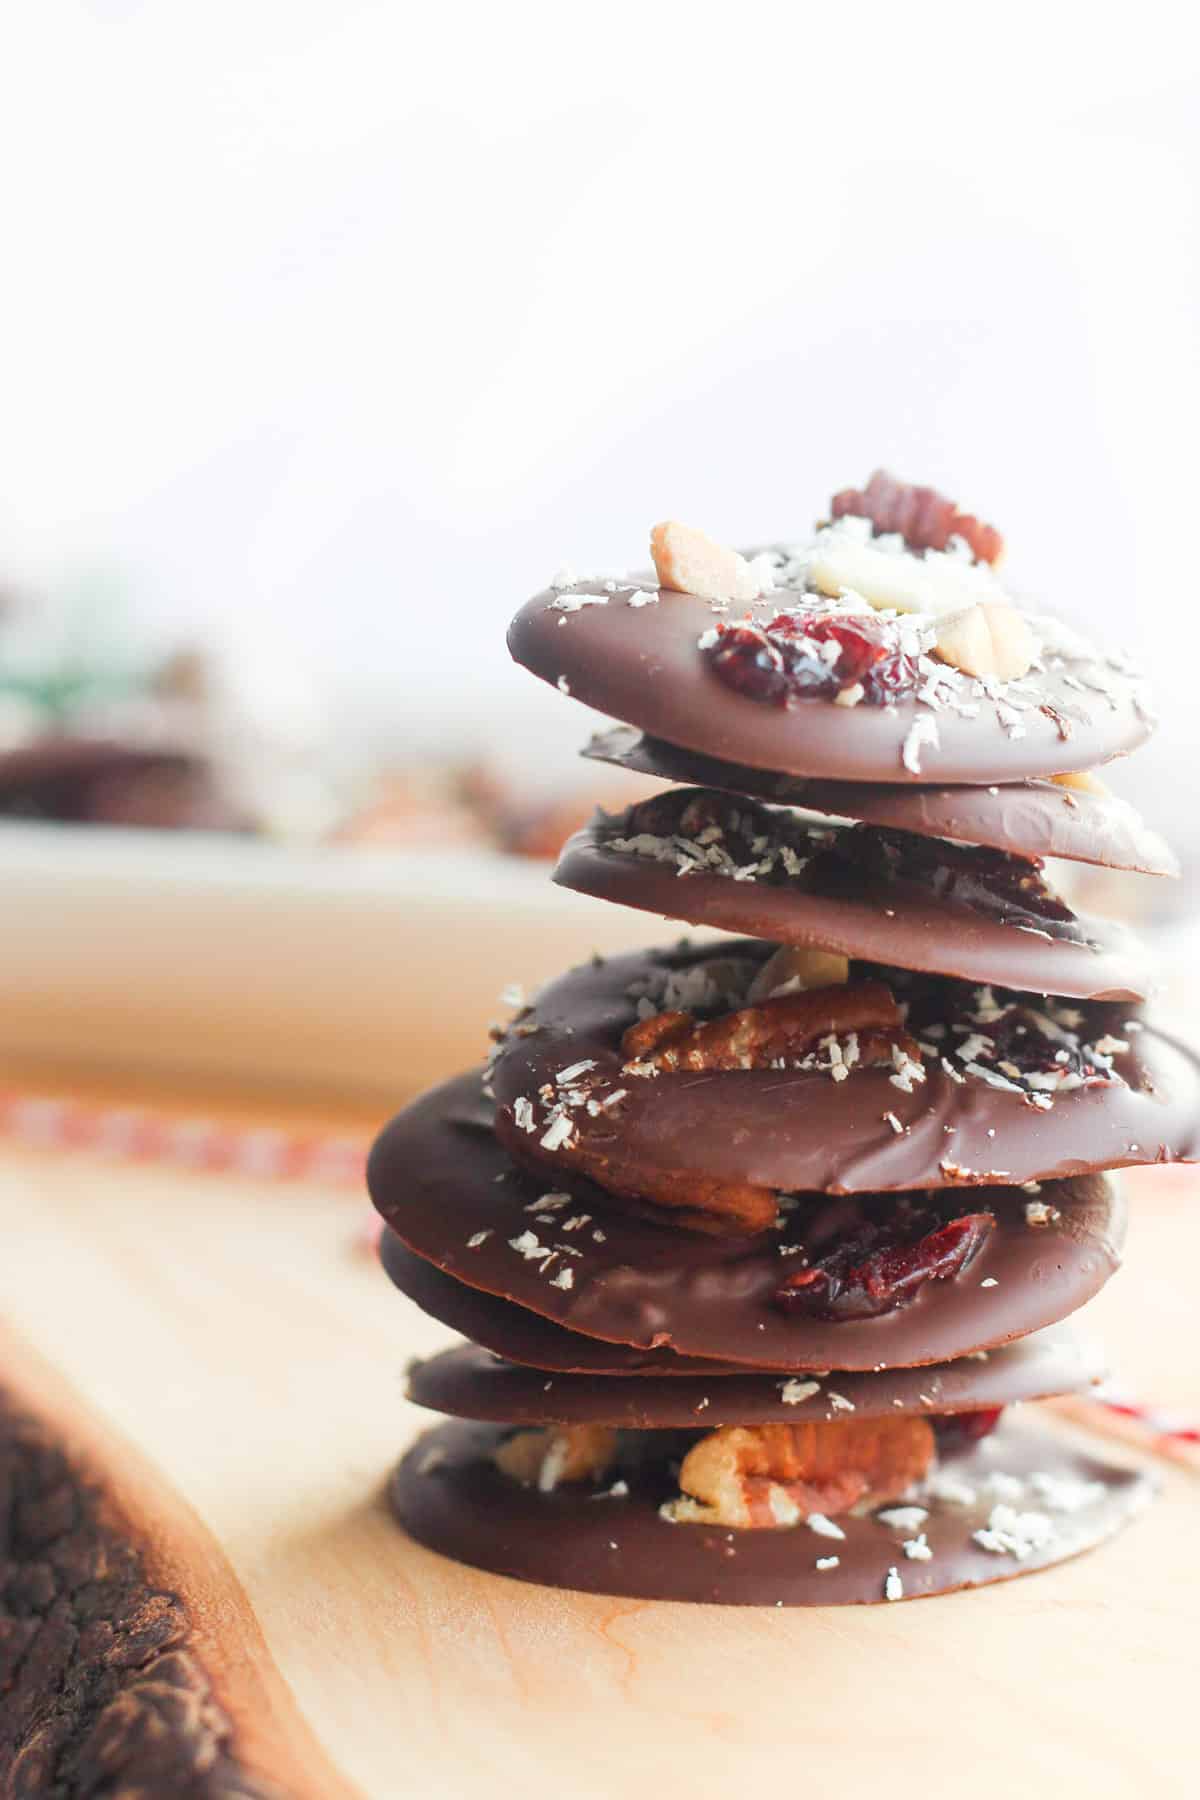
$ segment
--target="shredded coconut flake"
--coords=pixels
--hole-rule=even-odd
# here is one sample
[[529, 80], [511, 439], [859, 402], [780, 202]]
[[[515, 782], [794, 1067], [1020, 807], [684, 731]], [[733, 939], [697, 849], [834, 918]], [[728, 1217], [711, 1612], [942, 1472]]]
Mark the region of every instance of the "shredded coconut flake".
[[921, 715], [914, 721], [905, 738], [901, 753], [901, 761], [906, 770], [914, 776], [921, 774], [921, 752], [926, 746], [937, 749], [940, 744], [938, 729], [934, 720], [927, 715]]
[[817, 1513], [812, 1513], [807, 1516], [806, 1523], [809, 1529], [818, 1535], [832, 1539], [845, 1540], [845, 1532], [841, 1527], [824, 1515]]
[[884, 1510], [875, 1515], [877, 1521], [891, 1529], [906, 1532], [917, 1532], [928, 1517], [928, 1509], [915, 1505], [907, 1505]]

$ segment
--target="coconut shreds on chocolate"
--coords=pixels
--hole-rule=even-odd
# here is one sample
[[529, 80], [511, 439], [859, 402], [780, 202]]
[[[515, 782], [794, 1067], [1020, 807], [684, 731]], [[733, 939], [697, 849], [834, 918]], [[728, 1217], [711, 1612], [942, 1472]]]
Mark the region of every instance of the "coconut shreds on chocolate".
[[[1050, 997], [1004, 992], [943, 977], [914, 978], [901, 969], [874, 972], [894, 988], [923, 1053], [959, 1086], [973, 1079], [1018, 1095], [1034, 1110], [1049, 1111], [1058, 1095], [1086, 1087], [1123, 1081], [1115, 1060], [1129, 1049], [1101, 1026], [1089, 1042], [1086, 1022], [1111, 1016], [1104, 1003], [1070, 1003]], [[652, 1079], [661, 1073], [655, 1064], [634, 1059], [622, 1065], [620, 1086], [598, 1073], [595, 1058], [584, 1058], [559, 1070], [533, 1100], [521, 1095], [512, 1105], [513, 1123], [551, 1153], [571, 1146], [578, 1137], [578, 1116], [595, 1119], [618, 1110], [628, 1091], [625, 1078]], [[753, 957], [720, 953], [676, 968], [656, 968], [626, 990], [636, 1020], [675, 1010], [709, 1018], [746, 1006], [750, 987], [762, 964]], [[827, 1076], [838, 1084], [863, 1068], [856, 1032], [827, 1035], [802, 1056], [775, 1059], [771, 1067]], [[889, 1083], [908, 1096], [928, 1080], [925, 1063], [894, 1045]], [[943, 1178], [1009, 1180], [1005, 1170], [968, 1171], [949, 1153], [939, 1161]], [[1021, 1068], [1002, 1053], [1000, 1032], [1019, 1044], [1031, 1067]], [[881, 1117], [896, 1136], [907, 1130], [893, 1110]], [[947, 1007], [948, 1017], [940, 1020], [924, 1016], [937, 999]], [[1028, 1216], [1031, 1225], [1054, 1223], [1032, 1208]], [[521, 1023], [537, 1020], [533, 1010]]]

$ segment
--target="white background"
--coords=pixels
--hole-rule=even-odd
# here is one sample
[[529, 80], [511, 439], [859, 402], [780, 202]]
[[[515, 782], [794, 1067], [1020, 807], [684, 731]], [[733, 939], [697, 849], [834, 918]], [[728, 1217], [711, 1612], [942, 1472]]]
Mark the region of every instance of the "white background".
[[1144, 651], [1176, 722], [1143, 761], [1162, 803], [1191, 815], [1178, 761], [1199, 738], [1195, 441], [1200, 417], [1197, 67], [1181, 6], [1053, 6], [495, 5], [303, 0], [90, 5], [41, 0], [7, 10], [0, 74], [0, 570], [37, 587], [89, 568], [116, 571], [148, 619], [215, 638], [260, 689], [308, 683], [331, 719], [415, 753], [476, 736], [492, 701], [508, 738], [570, 745], [583, 717], [506, 666], [501, 635], [511, 609], [565, 560], [584, 570], [639, 560], [650, 523], [672, 513], [736, 542], [803, 533], [833, 491], [879, 465], [945, 486], [1007, 532], [1013, 579]]

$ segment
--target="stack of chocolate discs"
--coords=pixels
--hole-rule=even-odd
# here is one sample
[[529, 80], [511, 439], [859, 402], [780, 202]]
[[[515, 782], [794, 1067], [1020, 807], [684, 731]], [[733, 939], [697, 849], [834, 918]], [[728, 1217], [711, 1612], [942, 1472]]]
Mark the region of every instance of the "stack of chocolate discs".
[[471, 1340], [411, 1371], [411, 1398], [449, 1416], [407, 1454], [392, 1483], [395, 1513], [416, 1540], [460, 1561], [532, 1581], [611, 1594], [764, 1605], [891, 1601], [982, 1584], [1059, 1562], [1111, 1535], [1147, 1498], [1146, 1479], [1094, 1456], [1014, 1405], [1088, 1387], [1102, 1374], [1097, 1352], [1064, 1324], [1117, 1269], [1125, 1219], [1110, 1169], [1196, 1156], [1199, 1085], [1194, 1060], [1144, 1020], [1145, 962], [1127, 932], [1076, 911], [1045, 872], [1046, 856], [1168, 876], [1172, 854], [1090, 771], [1143, 741], [1153, 721], [1131, 669], [1008, 596], [997, 573], [999, 534], [933, 492], [879, 477], [842, 496], [810, 541], [744, 557], [677, 523], [652, 532], [656, 579], [577, 581], [565, 571], [517, 615], [508, 642], [518, 663], [622, 724], [592, 742], [588, 756], [686, 785], [596, 821], [567, 845], [554, 876], [561, 885], [729, 934], [585, 964], [553, 982], [500, 1033], [489, 1069], [441, 1085], [390, 1122], [369, 1167], [388, 1274], [421, 1308]]

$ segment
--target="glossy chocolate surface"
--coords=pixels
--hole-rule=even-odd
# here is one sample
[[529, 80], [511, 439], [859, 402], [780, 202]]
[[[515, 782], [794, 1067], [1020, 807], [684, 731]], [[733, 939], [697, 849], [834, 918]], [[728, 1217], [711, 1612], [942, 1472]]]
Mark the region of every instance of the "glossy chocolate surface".
[[[623, 1100], [593, 1116], [584, 1106], [571, 1112], [581, 1141], [600, 1154], [611, 1148], [646, 1169], [679, 1170], [790, 1191], [891, 1191], [937, 1184], [1063, 1178], [1101, 1169], [1194, 1158], [1200, 1146], [1200, 1082], [1194, 1057], [1148, 1026], [1119, 1039], [1130, 1047], [1111, 1058], [1120, 1080], [1058, 1092], [1048, 1110], [1036, 1110], [1027, 1095], [956, 1067], [960, 1080], [946, 1071], [941, 1056], [924, 1058], [925, 1080], [905, 1093], [884, 1068], [857, 1068], [842, 1082], [823, 1072], [772, 1068], [628, 1077], [621, 1036], [637, 1017], [636, 992], [715, 953], [707, 948], [644, 951], [583, 965], [544, 987], [521, 1027], [502, 1046], [491, 1076], [497, 1103], [510, 1114], [522, 1096], [531, 1101], [535, 1143], [545, 1129], [539, 1090], [570, 1066], [590, 1062], [583, 1080], [590, 1094], [624, 1093]], [[1097, 1033], [1127, 1030], [1124, 1011], [1102, 1008], [1090, 1017]], [[731, 942], [729, 956], [764, 959], [769, 946]], [[963, 1003], [963, 991], [946, 984], [946, 1017]], [[921, 1002], [927, 1012], [943, 990], [930, 987]], [[963, 1039], [950, 1034], [935, 1041], [941, 1051]]]
[[[1030, 1224], [1025, 1192], [1003, 1186], [961, 1198], [963, 1213], [985, 1205], [997, 1222], [978, 1256], [954, 1279], [927, 1282], [907, 1305], [875, 1318], [837, 1321], [783, 1314], [773, 1301], [782, 1280], [801, 1264], [792, 1246], [827, 1241], [848, 1202], [806, 1197], [775, 1231], [735, 1238], [691, 1232], [624, 1211], [589, 1181], [552, 1181], [519, 1171], [495, 1140], [475, 1076], [464, 1076], [429, 1092], [387, 1125], [372, 1149], [367, 1174], [372, 1199], [389, 1226], [413, 1250], [460, 1280], [529, 1308], [575, 1332], [645, 1348], [669, 1346], [683, 1353], [770, 1369], [873, 1369], [943, 1362], [1020, 1337], [1069, 1315], [1097, 1292], [1118, 1265], [1125, 1213], [1113, 1185], [1100, 1176], [1043, 1185], [1038, 1202], [1052, 1211], [1051, 1223]], [[566, 1201], [548, 1212], [541, 1203], [548, 1191], [569, 1189]]]
[[[817, 696], [786, 707], [770, 705], [737, 693], [714, 674], [698, 642], [719, 621], [733, 622], [747, 610], [761, 623], [773, 617], [787, 596], [778, 593], [749, 608], [716, 611], [708, 600], [664, 589], [653, 605], [629, 606], [632, 582], [611, 595], [599, 581], [575, 584], [571, 594], [593, 594], [600, 602], [562, 611], [563, 595], [549, 589], [535, 596], [519, 611], [508, 632], [508, 648], [516, 661], [590, 707], [674, 744], [728, 761], [780, 773], [862, 782], [999, 783], [1087, 769], [1134, 748], [1148, 737], [1152, 723], [1139, 705], [1139, 685], [1108, 663], [1052, 658], [1046, 673], [1029, 676], [1018, 728], [1003, 723], [1003, 706], [983, 696], [973, 717], [944, 705], [935, 712], [912, 697], [891, 706], [841, 706]], [[902, 758], [914, 724], [933, 719], [939, 740], [922, 748], [916, 773]]]
[[[567, 841], [552, 876], [563, 887], [676, 920], [778, 942], [828, 947], [849, 957], [1043, 994], [1134, 1003], [1145, 999], [1150, 987], [1146, 956], [1134, 936], [1119, 924], [1069, 913], [1069, 923], [993, 903], [989, 909], [938, 892], [931, 880], [889, 879], [878, 870], [891, 846], [929, 840], [878, 837], [872, 828], [821, 827], [813, 837], [792, 817], [756, 807], [750, 817], [767, 838], [778, 821], [787, 821], [778, 841], [793, 843], [807, 860], [793, 877], [743, 878], [704, 867], [680, 870], [679, 864], [613, 846], [637, 842], [643, 808], [626, 815], [602, 815]], [[945, 852], [968, 868], [977, 859], [983, 881], [997, 868], [1003, 875], [1019, 865], [1001, 863], [997, 851], [947, 846]], [[703, 806], [712, 790], [682, 790], [664, 799], [681, 806], [690, 795]], [[737, 803], [718, 796], [721, 809], [737, 811]], [[820, 837], [830, 831], [834, 844], [823, 850]], [[860, 856], [861, 866], [839, 860]]]
[[[564, 1483], [550, 1493], [519, 1485], [498, 1471], [489, 1458], [505, 1428], [456, 1421], [426, 1433], [405, 1456], [390, 1486], [397, 1519], [417, 1542], [455, 1560], [505, 1576], [561, 1588], [628, 1597], [771, 1607], [864, 1604], [885, 1601], [891, 1571], [907, 1600], [986, 1584], [1050, 1566], [1103, 1542], [1145, 1506], [1154, 1489], [1147, 1476], [1108, 1463], [1030, 1426], [1003, 1421], [997, 1432], [946, 1464], [970, 1501], [928, 1498], [921, 1528], [932, 1553], [928, 1560], [911, 1560], [903, 1551], [911, 1532], [875, 1517], [844, 1515], [836, 1521], [841, 1537], [820, 1536], [807, 1525], [732, 1532], [716, 1527], [667, 1523], [657, 1509], [673, 1490], [668, 1471], [631, 1472], [626, 1496]], [[1021, 1486], [1021, 1507], [1043, 1512], [1050, 1525], [1048, 1540], [1021, 1557], [985, 1549], [973, 1534], [987, 1529], [999, 1497], [995, 1476], [1009, 1477], [999, 1493]], [[1087, 1485], [1088, 1501], [1072, 1510], [1048, 1505], [1046, 1477], [1059, 1480], [1058, 1499]], [[836, 1567], [817, 1568], [834, 1556]]]
[[1178, 877], [1180, 864], [1164, 839], [1150, 828], [1130, 804], [1113, 793], [1095, 793], [1040, 779], [989, 785], [907, 785], [811, 779], [770, 773], [680, 748], [624, 726], [595, 735], [582, 752], [585, 757], [668, 782], [705, 787], [836, 817], [1032, 856], [1063, 859], [1147, 874]]
[[464, 1344], [415, 1365], [409, 1371], [408, 1399], [433, 1411], [475, 1420], [514, 1424], [591, 1423], [630, 1429], [701, 1427], [709, 1430], [725, 1424], [840, 1422], [851, 1415], [859, 1421], [908, 1413], [932, 1415], [980, 1411], [1089, 1387], [1105, 1377], [1105, 1363], [1097, 1345], [1058, 1325], [997, 1350], [926, 1368], [840, 1375], [814, 1383], [760, 1374], [654, 1379], [645, 1375], [557, 1375], [504, 1362], [476, 1346]]
[[380, 1260], [391, 1281], [425, 1313], [496, 1356], [542, 1371], [584, 1375], [688, 1377], [745, 1373], [740, 1364], [680, 1354], [669, 1348], [644, 1349], [585, 1336], [500, 1296], [466, 1284], [408, 1248], [392, 1230], [385, 1226], [380, 1241]]

